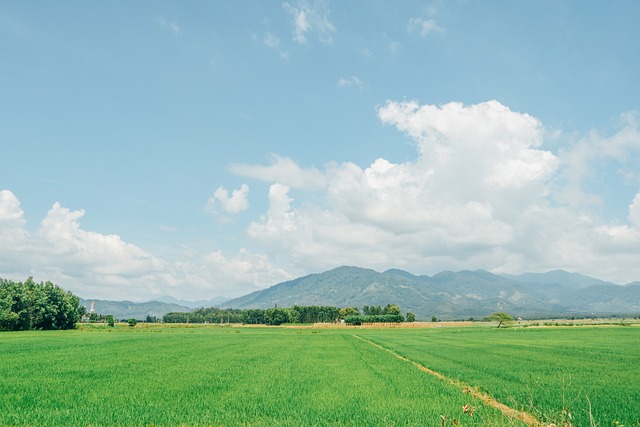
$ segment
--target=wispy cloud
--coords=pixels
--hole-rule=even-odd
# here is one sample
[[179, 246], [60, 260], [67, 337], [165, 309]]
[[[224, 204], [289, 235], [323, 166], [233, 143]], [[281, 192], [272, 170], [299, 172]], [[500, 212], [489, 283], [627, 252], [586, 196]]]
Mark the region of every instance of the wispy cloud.
[[270, 32], [267, 32], [261, 42], [268, 47], [278, 52], [281, 58], [288, 59], [289, 55], [287, 51], [282, 48], [281, 43], [279, 38]]
[[418, 32], [421, 37], [426, 37], [430, 34], [436, 32], [443, 32], [446, 30], [439, 25], [435, 19], [411, 18], [408, 23], [407, 28], [408, 32]]
[[161, 18], [156, 18], [157, 23], [159, 24], [162, 29], [172, 32], [173, 34], [177, 36], [182, 35], [182, 32], [178, 24], [174, 22], [169, 22], [165, 20], [166, 19], [159, 17]]
[[325, 1], [318, 0], [311, 2], [305, 0], [301, 0], [295, 4], [283, 3], [283, 8], [293, 17], [293, 39], [296, 43], [303, 44], [308, 43], [308, 38], [310, 34], [314, 35], [317, 39], [324, 43], [329, 44], [333, 44], [333, 33], [337, 30], [329, 18], [330, 11]]
[[353, 86], [362, 87], [364, 83], [362, 80], [355, 76], [351, 76], [353, 77], [344, 78], [340, 78], [337, 83], [339, 87], [343, 87], [344, 88]]

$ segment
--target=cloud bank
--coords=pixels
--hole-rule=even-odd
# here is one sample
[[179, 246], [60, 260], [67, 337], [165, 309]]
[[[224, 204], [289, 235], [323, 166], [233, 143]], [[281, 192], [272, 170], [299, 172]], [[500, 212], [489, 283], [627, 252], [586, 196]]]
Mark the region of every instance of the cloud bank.
[[[414, 101], [388, 102], [377, 110], [381, 123], [393, 126], [412, 140], [416, 148], [416, 159], [396, 164], [380, 157], [365, 169], [353, 163], [329, 164], [325, 166], [322, 202], [305, 203], [304, 193], [296, 192], [299, 203], [291, 196], [293, 180], [271, 174], [247, 173], [264, 167], [258, 166], [231, 169], [236, 173], [273, 182], [269, 191], [270, 208], [260, 219], [250, 223], [248, 235], [263, 244], [264, 252], [275, 254], [287, 251], [291, 265], [318, 270], [344, 264], [352, 264], [379, 269], [404, 266], [415, 273], [432, 273], [446, 269], [482, 268], [496, 272], [515, 273], [563, 268], [623, 283], [640, 278], [640, 267], [631, 261], [640, 251], [638, 236], [640, 192], [629, 206], [628, 224], [613, 224], [595, 214], [587, 201], [569, 200], [564, 196], [582, 185], [587, 164], [602, 154], [623, 165], [639, 153], [637, 124], [628, 119], [616, 134], [607, 138], [592, 135], [569, 144], [558, 155], [544, 148], [545, 129], [539, 120], [527, 114], [515, 112], [495, 100], [469, 106], [453, 102], [441, 106], [420, 104]], [[300, 176], [306, 174], [296, 166], [289, 165]], [[318, 176], [319, 170], [311, 169], [306, 172]]]
[[[397, 164], [381, 157], [364, 167], [351, 162], [325, 164], [322, 168], [304, 167], [289, 158], [273, 154], [266, 164], [231, 164], [231, 173], [268, 183], [268, 207], [261, 215], [250, 217], [240, 238], [244, 247], [232, 254], [214, 246], [204, 253], [185, 248], [176, 259], [164, 260], [114, 234], [103, 234], [81, 228], [84, 210], [69, 210], [56, 201], [34, 232], [29, 230], [18, 197], [9, 190], [0, 190], [0, 271], [3, 277], [21, 280], [32, 274], [37, 280], [51, 280], [83, 296], [95, 298], [148, 298], [165, 294], [192, 299], [223, 295], [236, 296], [298, 276], [347, 264], [382, 270], [396, 266], [420, 274], [432, 274], [443, 270], [484, 269], [496, 272], [515, 273], [562, 268], [621, 283], [640, 280], [640, 175], [640, 133], [636, 113], [623, 114], [613, 135], [592, 132], [585, 136], [549, 134], [538, 119], [493, 101], [476, 104], [422, 105], [415, 101], [388, 101], [376, 111], [381, 124], [394, 127], [414, 144], [416, 157]], [[625, 217], [605, 218], [600, 211], [605, 195], [594, 190], [593, 181], [614, 174], [636, 191], [625, 204]], [[207, 210], [222, 214], [249, 213], [249, 186], [245, 183], [236, 189], [217, 188], [209, 199]], [[549, 139], [562, 147], [553, 152], [546, 145]]]

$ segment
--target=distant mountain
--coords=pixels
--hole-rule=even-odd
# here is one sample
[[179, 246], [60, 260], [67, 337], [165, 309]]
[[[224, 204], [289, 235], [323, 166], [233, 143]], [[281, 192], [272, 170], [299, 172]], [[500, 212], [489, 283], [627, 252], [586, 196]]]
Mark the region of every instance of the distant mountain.
[[215, 307], [229, 300], [229, 298], [221, 297], [215, 297], [211, 299], [207, 300], [199, 300], [193, 301], [177, 299], [173, 297], [169, 296], [163, 296], [152, 300], [171, 304], [175, 304], [192, 308], [193, 309], [198, 308], [202, 308]]
[[453, 272], [447, 271], [431, 276], [416, 276], [403, 270], [393, 269], [381, 273], [367, 269], [343, 266], [323, 273], [314, 274], [278, 284], [223, 303], [222, 307], [243, 308], [268, 308], [276, 306], [311, 305], [355, 306], [396, 304], [404, 310], [414, 312], [419, 319], [430, 319], [432, 315], [443, 319], [480, 318], [496, 311], [506, 311], [517, 316], [527, 317], [561, 315], [619, 314], [640, 312], [640, 284], [636, 283], [622, 286], [574, 273], [558, 270], [546, 273], [528, 273], [516, 276], [496, 275], [483, 270]]
[[191, 311], [191, 308], [182, 305], [172, 304], [156, 301], [140, 303], [129, 301], [115, 301], [92, 299], [84, 299], [80, 298], [80, 304], [85, 307], [88, 313], [93, 301], [95, 304], [95, 312], [99, 314], [111, 314], [117, 319], [125, 319], [134, 318], [140, 320], [144, 320], [148, 315], [160, 318], [165, 314], [169, 312], [186, 312]]

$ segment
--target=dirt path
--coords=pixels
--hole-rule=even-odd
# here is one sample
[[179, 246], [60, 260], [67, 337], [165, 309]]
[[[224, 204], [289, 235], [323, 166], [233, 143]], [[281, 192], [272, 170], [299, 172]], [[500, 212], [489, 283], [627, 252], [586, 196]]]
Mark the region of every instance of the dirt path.
[[366, 342], [378, 348], [386, 351], [402, 360], [412, 364], [422, 371], [434, 376], [455, 386], [465, 393], [469, 394], [474, 398], [480, 400], [487, 405], [497, 409], [507, 416], [523, 422], [531, 427], [545, 427], [546, 425], [529, 413], [517, 410], [507, 406], [499, 402], [490, 396], [474, 389], [469, 385], [457, 380], [447, 377], [436, 371], [430, 369], [414, 361], [404, 357], [394, 351], [369, 340], [356, 335], [352, 336]]

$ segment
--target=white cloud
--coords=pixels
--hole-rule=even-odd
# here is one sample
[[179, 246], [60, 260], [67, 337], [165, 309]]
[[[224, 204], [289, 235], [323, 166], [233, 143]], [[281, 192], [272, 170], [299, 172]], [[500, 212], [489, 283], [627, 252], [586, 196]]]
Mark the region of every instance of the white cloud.
[[[563, 177], [557, 176], [568, 169], [560, 158], [544, 148], [545, 131], [539, 120], [526, 114], [515, 112], [496, 101], [470, 105], [451, 103], [439, 106], [406, 101], [387, 103], [378, 109], [379, 119], [405, 133], [415, 142], [417, 158], [398, 164], [380, 158], [364, 169], [352, 163], [327, 164], [321, 173], [324, 177], [324, 200], [307, 203], [304, 193], [297, 193], [295, 206], [288, 189], [269, 167], [244, 165], [247, 169], [263, 171], [253, 175], [274, 182], [269, 192], [270, 207], [263, 217], [249, 226], [248, 234], [274, 257], [285, 253], [295, 267], [308, 271], [344, 264], [352, 264], [379, 269], [401, 266], [418, 273], [433, 273], [444, 269], [481, 268], [501, 272], [544, 271], [557, 268], [565, 268], [623, 283], [640, 278], [640, 267], [629, 261], [640, 251], [640, 194], [629, 206], [629, 225], [611, 224], [587, 211], [557, 203]], [[625, 154], [635, 150], [633, 131], [627, 129], [621, 134], [606, 139], [617, 147], [624, 147]], [[301, 171], [299, 167], [289, 164], [288, 169]]]
[[341, 87], [347, 87], [356, 86], [361, 87], [364, 83], [358, 77], [354, 76], [347, 78], [340, 78], [338, 81], [338, 86]]
[[[443, 270], [482, 268], [497, 272], [515, 273], [563, 268], [622, 283], [640, 279], [640, 191], [625, 203], [626, 217], [610, 220], [600, 217], [591, 205], [600, 195], [588, 184], [602, 175], [604, 167], [640, 188], [640, 179], [632, 172], [640, 162], [640, 134], [635, 113], [622, 115], [618, 130], [609, 136], [594, 132], [584, 136], [553, 134], [565, 143], [556, 155], [544, 147], [548, 135], [538, 118], [512, 110], [495, 100], [467, 106], [458, 102], [439, 105], [389, 101], [376, 110], [381, 123], [398, 129], [415, 143], [415, 158], [396, 163], [380, 157], [365, 167], [350, 162], [328, 163], [320, 168], [299, 166], [293, 159], [272, 154], [266, 165], [232, 164], [229, 169], [236, 174], [269, 182], [269, 208], [247, 225], [248, 243], [231, 252], [216, 248], [203, 252], [187, 248], [169, 262], [115, 235], [83, 230], [80, 223], [85, 213], [54, 203], [36, 231], [30, 234], [19, 199], [9, 190], [0, 191], [0, 276], [22, 280], [31, 274], [38, 280], [51, 280], [83, 296], [122, 299], [168, 294], [190, 299], [240, 294], [303, 274], [347, 264], [384, 270], [393, 266], [428, 275]], [[235, 214], [248, 209], [248, 184], [232, 191], [219, 186], [211, 197], [208, 208]], [[578, 196], [568, 197], [573, 189]]]
[[157, 18], [156, 20], [162, 29], [167, 30], [171, 32], [175, 35], [177, 36], [182, 35], [182, 32], [178, 24], [174, 22], [169, 22], [167, 21], [163, 18]]
[[120, 236], [83, 230], [79, 222], [85, 214], [83, 210], [70, 210], [55, 202], [34, 234], [27, 232], [23, 212], [16, 196], [8, 190], [1, 190], [0, 195], [0, 277], [21, 281], [32, 275], [37, 280], [50, 280], [84, 298], [119, 299], [143, 299], [168, 294], [187, 299], [210, 298], [218, 295], [235, 296], [291, 278], [291, 274], [273, 264], [267, 256], [253, 253], [241, 248], [236, 254], [226, 255], [219, 250], [203, 254], [187, 249], [180, 256], [178, 261], [169, 262], [159, 258], [137, 246], [123, 241]]
[[640, 162], [640, 134], [638, 112], [629, 112], [621, 115], [618, 121], [618, 129], [613, 135], [607, 136], [595, 131], [590, 132], [587, 136], [560, 135], [566, 139], [565, 146], [559, 150], [558, 155], [562, 162], [562, 186], [556, 195], [558, 200], [575, 208], [584, 208], [603, 204], [601, 195], [596, 193], [592, 190], [593, 184], [605, 180], [604, 175], [611, 174], [612, 163], [616, 168], [613, 172], [621, 177], [622, 181], [629, 184], [640, 186], [640, 172], [638, 166]]
[[211, 212], [216, 212], [216, 205], [220, 205], [225, 212], [233, 214], [236, 214], [246, 210], [249, 206], [248, 198], [249, 188], [246, 184], [242, 184], [239, 189], [232, 190], [230, 195], [228, 190], [221, 186], [216, 189], [211, 197], [209, 198], [206, 209]]
[[276, 51], [277, 51], [281, 58], [286, 59], [290, 58], [288, 52], [281, 47], [280, 39], [276, 36], [269, 32], [265, 34], [263, 40], [263, 44]]
[[421, 37], [426, 37], [430, 34], [436, 32], [444, 32], [444, 28], [438, 25], [437, 21], [434, 19], [412, 18], [408, 21], [407, 30], [410, 32], [418, 32]]
[[318, 169], [314, 168], [304, 169], [299, 166], [292, 159], [272, 154], [270, 157], [271, 164], [267, 166], [259, 165], [237, 164], [230, 165], [230, 171], [238, 175], [255, 178], [265, 181], [281, 183], [291, 188], [304, 189], [316, 189], [324, 187], [326, 183], [325, 177]]
[[303, 44], [308, 43], [308, 38], [309, 34], [313, 34], [322, 42], [328, 44], [333, 44], [333, 39], [332, 34], [337, 30], [329, 19], [330, 11], [326, 2], [321, 0], [311, 1], [302, 0], [293, 5], [287, 2], [283, 3], [283, 8], [293, 17], [293, 39], [296, 43]]

